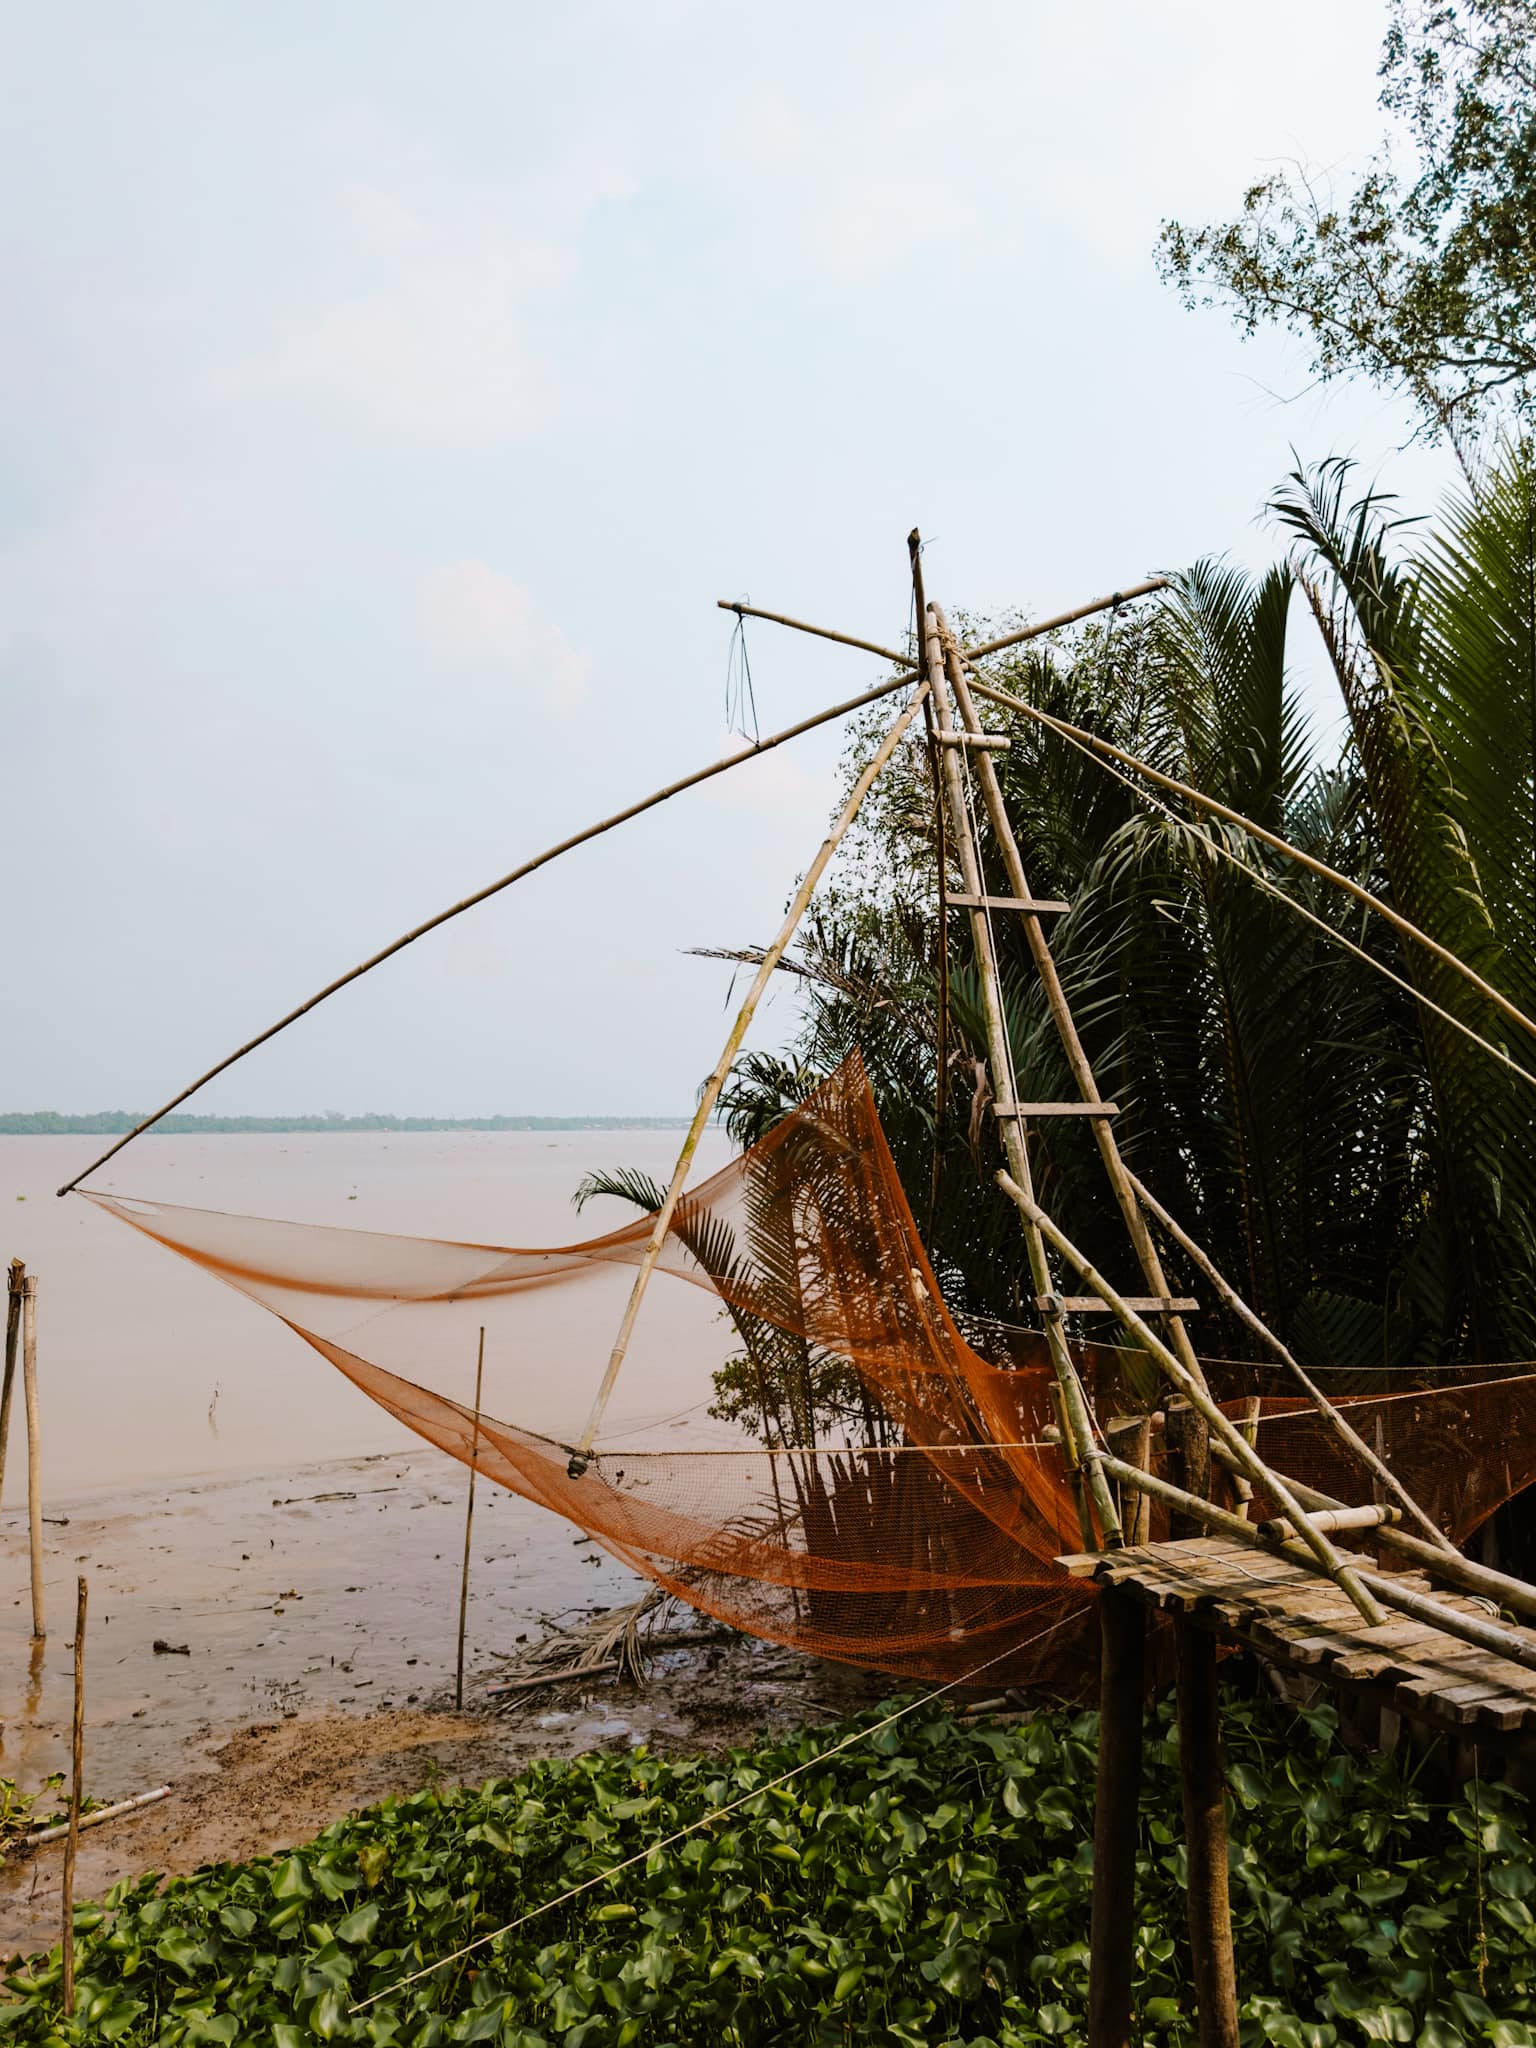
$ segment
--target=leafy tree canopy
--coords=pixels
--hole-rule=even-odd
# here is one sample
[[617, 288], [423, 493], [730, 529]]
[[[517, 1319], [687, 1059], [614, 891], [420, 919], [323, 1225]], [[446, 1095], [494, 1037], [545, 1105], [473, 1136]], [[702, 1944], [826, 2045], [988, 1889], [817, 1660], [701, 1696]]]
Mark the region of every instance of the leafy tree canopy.
[[1324, 381], [1356, 372], [1411, 395], [1425, 431], [1452, 437], [1491, 409], [1520, 420], [1536, 407], [1536, 0], [1393, 0], [1381, 66], [1381, 106], [1394, 118], [1401, 146], [1384, 141], [1353, 192], [1337, 197], [1314, 169], [1280, 172], [1250, 187], [1236, 221], [1199, 227], [1166, 221], [1158, 245], [1159, 268], [1190, 305], [1226, 305], [1245, 334], [1276, 324], [1310, 344], [1312, 371]]

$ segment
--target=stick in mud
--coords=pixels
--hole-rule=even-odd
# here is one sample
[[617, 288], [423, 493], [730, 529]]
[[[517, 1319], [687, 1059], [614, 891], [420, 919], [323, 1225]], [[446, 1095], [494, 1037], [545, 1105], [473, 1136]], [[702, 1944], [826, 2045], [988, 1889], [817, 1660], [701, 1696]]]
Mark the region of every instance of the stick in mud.
[[18, 1259], [10, 1262], [7, 1291], [7, 1309], [3, 1377], [0, 1387], [0, 1499], [3, 1493], [21, 1313], [21, 1284], [25, 1274], [24, 1263]]
[[485, 1343], [485, 1327], [481, 1326], [479, 1332], [473, 1425], [458, 1624], [456, 1688], [456, 1708], [462, 1712], [464, 1700], [463, 1686], [468, 1588], [471, 1556], [472, 1527], [480, 1427]]
[[82, 1796], [84, 1709], [84, 1656], [88, 1586], [83, 1574], [77, 1581], [77, 1610], [74, 1645], [74, 1682], [72, 1736], [72, 1772], [69, 1817], [62, 1880], [63, 2012], [72, 2018], [75, 2004], [73, 1919], [75, 1870]]
[[40, 1640], [46, 1636], [43, 1588], [43, 1562], [40, 1415], [37, 1384], [36, 1336], [36, 1311], [37, 1277], [29, 1274], [22, 1279], [21, 1321], [24, 1397], [27, 1427], [29, 1540], [32, 1623], [33, 1639]]

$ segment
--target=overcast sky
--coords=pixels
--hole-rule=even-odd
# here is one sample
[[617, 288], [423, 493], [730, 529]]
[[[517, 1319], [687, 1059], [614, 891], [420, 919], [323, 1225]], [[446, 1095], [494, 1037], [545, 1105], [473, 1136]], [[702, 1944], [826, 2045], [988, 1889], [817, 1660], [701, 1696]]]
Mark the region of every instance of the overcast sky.
[[[1150, 259], [1161, 218], [1223, 218], [1275, 160], [1303, 156], [1348, 177], [1377, 138], [1378, 0], [951, 5], [483, 4], [11, 5], [5, 8], [0, 636], [7, 969], [0, 984], [0, 1108], [148, 1107], [378, 943], [574, 828], [721, 752], [730, 595], [890, 641], [906, 626], [906, 531], [930, 535], [929, 592], [972, 612], [1050, 612], [1207, 552], [1260, 563], [1280, 547], [1255, 516], [1291, 459], [1346, 449], [1424, 509], [1448, 480], [1436, 457], [1402, 453], [1404, 413], [1365, 389], [1307, 398], [1300, 354], [1178, 307]], [[766, 939], [833, 800], [838, 739], [802, 742], [566, 860], [365, 980], [189, 1105], [228, 1111], [683, 1112], [719, 1049], [730, 971], [683, 949]], [[868, 659], [759, 626], [748, 641], [765, 730], [877, 679]]]

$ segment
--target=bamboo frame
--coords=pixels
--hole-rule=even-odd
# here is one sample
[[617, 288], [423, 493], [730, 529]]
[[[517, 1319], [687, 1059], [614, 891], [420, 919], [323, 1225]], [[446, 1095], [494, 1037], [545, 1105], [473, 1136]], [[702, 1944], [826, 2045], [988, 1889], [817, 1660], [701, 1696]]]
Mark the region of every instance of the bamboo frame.
[[[1023, 913], [1025, 935], [1070, 1069], [1085, 1103], [1102, 1103], [1089, 1058], [1081, 1040], [1043, 927], [1036, 914]], [[1150, 1295], [1167, 1298], [1171, 1293], [1141, 1206], [1134, 1193], [1107, 1116], [1092, 1119], [1094, 1139]], [[984, 752], [977, 757], [977, 777], [1010, 884], [1016, 895], [1028, 901], [1030, 890], [994, 763]], [[948, 678], [968, 727], [979, 733], [981, 724], [965, 677], [963, 659], [942, 613], [935, 608]], [[1169, 1312], [1164, 1319], [1168, 1335], [1186, 1370], [1203, 1384], [1205, 1379], [1180, 1316]]]
[[[1402, 1585], [1399, 1577], [1352, 1565], [1363, 1587], [1385, 1605], [1425, 1625], [1528, 1668], [1536, 1669], [1536, 1639], [1530, 1640], [1494, 1623], [1444, 1605], [1432, 1595], [1418, 1593]], [[1199, 1519], [1210, 1528], [1248, 1547], [1284, 1557], [1326, 1580], [1335, 1576], [1320, 1566], [1314, 1553], [1299, 1540], [1277, 1540], [1264, 1534], [1261, 1527], [1106, 1453], [1098, 1459], [1106, 1473], [1119, 1483], [1142, 1491], [1173, 1509]], [[1271, 1473], [1263, 1481], [1269, 1491], [1277, 1491], [1277, 1477]], [[1385, 1528], [1374, 1533], [1384, 1538], [1395, 1532]]]
[[[1175, 1354], [1124, 1300], [1031, 1197], [1007, 1175], [1000, 1173], [997, 1180], [1060, 1254], [1102, 1298], [1209, 1426], [1213, 1436], [1223, 1441], [1241, 1471], [1272, 1495], [1316, 1560], [1320, 1570], [1340, 1586], [1369, 1625], [1379, 1625], [1385, 1618], [1368, 1588], [1322, 1532], [1315, 1530], [1283, 1478], [1272, 1471], [1213, 1399], [1202, 1381], [1189, 1374]], [[1244, 1520], [1240, 1525], [1246, 1530], [1253, 1526]]]
[[[1059, 1424], [1070, 1464], [1086, 1484], [1105, 1544], [1115, 1548], [1122, 1540], [1121, 1522], [1110, 1489], [1092, 1462], [1093, 1430], [1084, 1393], [1067, 1342], [1060, 1306], [1044, 1312], [1044, 1327], [1060, 1398]], [[981, 987], [989, 1058], [994, 1089], [1012, 1091], [1011, 1053], [988, 912], [978, 907], [967, 911]], [[924, 602], [919, 535], [914, 531], [908, 543], [923, 639], [924, 674], [931, 693], [940, 741], [954, 732], [954, 721], [942, 682], [945, 674], [942, 615]], [[965, 796], [963, 767], [957, 748], [940, 744], [938, 753], [953, 838], [967, 894], [980, 898], [986, 893]], [[1026, 1219], [1026, 1250], [1035, 1293], [1059, 1302], [1040, 1230]], [[1016, 1119], [1001, 1122], [1003, 1145], [1012, 1175], [1025, 1186], [1033, 1186], [1023, 1125]]]
[[1282, 1342], [1232, 1288], [1211, 1259], [1134, 1174], [1128, 1174], [1132, 1186], [1144, 1206], [1153, 1214], [1220, 1294], [1227, 1307], [1258, 1335], [1290, 1370], [1336, 1437], [1362, 1462], [1376, 1481], [1388, 1490], [1397, 1506], [1441, 1549], [1455, 1555], [1455, 1547], [1387, 1465], [1362, 1438]]
[[706, 1080], [662, 1205], [656, 1215], [622, 1318], [609, 1361], [586, 1424], [567, 1468], [573, 1480], [586, 1470], [595, 1437], [626, 1356], [638, 1313], [678, 1206], [693, 1156], [759, 1003], [833, 855], [870, 790], [921, 709], [928, 685], [919, 684], [856, 782], [800, 884], [777, 936], [767, 949], [714, 1069]]

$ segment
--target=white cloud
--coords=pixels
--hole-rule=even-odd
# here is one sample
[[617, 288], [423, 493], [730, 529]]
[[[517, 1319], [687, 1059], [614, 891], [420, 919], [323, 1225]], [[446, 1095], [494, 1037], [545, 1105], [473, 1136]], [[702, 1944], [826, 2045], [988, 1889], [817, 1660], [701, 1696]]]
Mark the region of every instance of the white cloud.
[[440, 667], [482, 677], [492, 675], [511, 680], [547, 702], [568, 706], [587, 697], [591, 664], [586, 652], [573, 644], [560, 628], [540, 615], [527, 588], [480, 560], [470, 559], [432, 569], [421, 591], [420, 624], [427, 656]]

